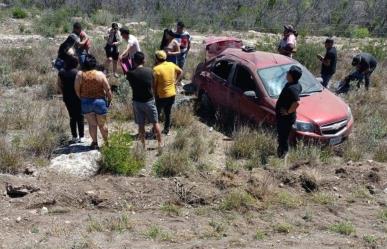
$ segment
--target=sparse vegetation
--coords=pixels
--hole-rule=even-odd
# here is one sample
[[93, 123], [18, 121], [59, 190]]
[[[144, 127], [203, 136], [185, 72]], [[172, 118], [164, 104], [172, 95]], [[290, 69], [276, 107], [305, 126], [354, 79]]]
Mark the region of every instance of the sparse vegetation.
[[158, 226], [154, 225], [150, 226], [147, 231], [145, 231], [144, 235], [148, 238], [154, 240], [167, 241], [171, 241], [172, 239], [172, 235]]
[[136, 174], [145, 166], [144, 155], [138, 147], [133, 147], [133, 142], [130, 134], [122, 132], [115, 132], [110, 135], [108, 145], [104, 145], [101, 150], [102, 157], [100, 162], [101, 166], [101, 170], [104, 172], [109, 172], [117, 174], [131, 176]]
[[256, 201], [255, 200], [250, 194], [243, 190], [237, 189], [235, 189], [230, 192], [225, 198], [221, 204], [220, 208], [223, 210], [229, 211], [234, 210], [239, 212], [243, 212], [246, 211], [254, 206]]
[[257, 229], [254, 238], [255, 236], [255, 239], [260, 241], [266, 239], [267, 235], [265, 232], [259, 229]]
[[28, 13], [23, 9], [19, 7], [15, 7], [14, 9], [13, 7], [12, 14], [13, 18], [19, 19], [23, 19], [27, 17], [28, 15]]
[[247, 127], [241, 127], [237, 132], [233, 134], [234, 142], [231, 146], [228, 153], [232, 158], [237, 159], [251, 159], [247, 166], [249, 168], [261, 167], [268, 163], [269, 157], [275, 155], [276, 147], [275, 149], [276, 143], [274, 137], [274, 135], [264, 130], [252, 130]]
[[348, 236], [355, 233], [356, 231], [356, 230], [353, 224], [349, 222], [340, 222], [335, 224], [334, 224], [329, 227], [329, 229], [333, 232]]
[[363, 239], [366, 243], [367, 245], [371, 246], [375, 246], [377, 243], [377, 238], [373, 235], [365, 235], [364, 234]]
[[279, 233], [286, 234], [290, 233], [293, 229], [293, 226], [291, 224], [287, 223], [280, 223], [275, 225], [274, 224], [274, 228], [275, 232]]
[[181, 210], [177, 205], [170, 203], [164, 203], [160, 208], [160, 210], [171, 216], [179, 216], [181, 214]]
[[316, 192], [318, 193], [313, 194], [312, 199], [312, 201], [318, 204], [323, 205], [330, 205], [334, 204], [335, 200], [335, 197], [332, 195], [328, 193], [320, 192]]
[[379, 218], [384, 221], [387, 221], [387, 208], [386, 208], [382, 210], [381, 210], [379, 214]]

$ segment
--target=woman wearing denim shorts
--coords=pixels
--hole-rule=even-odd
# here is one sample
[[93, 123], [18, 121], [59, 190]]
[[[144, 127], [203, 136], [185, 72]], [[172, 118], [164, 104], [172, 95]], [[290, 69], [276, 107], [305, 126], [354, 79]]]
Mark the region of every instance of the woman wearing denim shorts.
[[112, 98], [112, 95], [108, 81], [105, 75], [101, 72], [96, 70], [97, 64], [95, 57], [91, 55], [87, 55], [81, 71], [77, 74], [75, 85], [75, 89], [76, 93], [81, 100], [81, 105], [82, 111], [86, 118], [89, 125], [89, 132], [93, 142], [92, 141], [91, 148], [94, 149], [98, 149], [97, 131], [98, 127], [105, 142], [108, 140], [108, 129], [106, 123], [106, 119], [109, 104]]

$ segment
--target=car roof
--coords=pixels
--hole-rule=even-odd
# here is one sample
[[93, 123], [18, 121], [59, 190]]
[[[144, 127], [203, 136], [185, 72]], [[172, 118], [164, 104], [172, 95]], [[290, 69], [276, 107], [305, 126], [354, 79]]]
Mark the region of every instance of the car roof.
[[265, 68], [277, 65], [281, 65], [293, 63], [295, 62], [294, 60], [286, 56], [274, 53], [260, 51], [246, 52], [241, 49], [235, 48], [227, 48], [219, 55], [224, 56], [231, 55], [239, 58], [243, 60], [248, 61], [252, 63], [259, 69]]
[[237, 42], [242, 42], [242, 40], [238, 38], [234, 37], [220, 36], [221, 37], [214, 36], [210, 36], [212, 37], [207, 37], [203, 42], [204, 45], [206, 46], [217, 43], [222, 42], [234, 41]]

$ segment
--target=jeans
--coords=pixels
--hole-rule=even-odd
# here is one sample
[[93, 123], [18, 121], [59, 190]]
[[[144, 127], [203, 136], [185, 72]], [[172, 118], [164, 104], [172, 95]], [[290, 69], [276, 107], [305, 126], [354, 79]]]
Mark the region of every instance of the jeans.
[[162, 110], [164, 113], [165, 118], [164, 127], [164, 133], [168, 133], [170, 129], [171, 121], [171, 110], [173, 105], [175, 101], [175, 96], [171, 96], [173, 97], [164, 98], [160, 98], [156, 99], [156, 106], [159, 117], [160, 120], [160, 116]]
[[78, 60], [79, 58], [79, 63], [82, 67], [84, 63], [87, 55], [88, 54], [87, 51], [82, 49], [82, 51], [80, 48], [78, 51], [77, 49]]
[[277, 151], [278, 157], [282, 158], [286, 155], [289, 150], [289, 136], [292, 129], [292, 127], [295, 122], [295, 118], [290, 116], [282, 116], [277, 114], [277, 119], [278, 147]]
[[181, 53], [181, 54], [177, 56], [177, 65], [182, 69], [183, 69], [186, 61], [187, 56], [187, 52], [183, 53]]
[[79, 137], [84, 137], [84, 117], [81, 110], [81, 105], [79, 100], [64, 100], [65, 104], [69, 114], [70, 120], [70, 125], [72, 136], [72, 137], [76, 138], [79, 134]]
[[81, 107], [83, 114], [96, 113], [94, 114], [101, 115], [106, 115], [108, 112], [108, 106], [106, 100], [101, 98], [93, 99], [95, 98], [81, 98]]
[[334, 74], [323, 74], [322, 72], [321, 76], [323, 80], [321, 84], [326, 88], [327, 88], [329, 82], [333, 75]]

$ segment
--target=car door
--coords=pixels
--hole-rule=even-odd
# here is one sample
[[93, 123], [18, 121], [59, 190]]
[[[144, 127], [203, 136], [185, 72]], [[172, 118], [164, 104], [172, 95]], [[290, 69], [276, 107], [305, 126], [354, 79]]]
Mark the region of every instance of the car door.
[[[249, 68], [243, 65], [237, 64], [234, 76], [232, 83], [232, 92], [230, 93], [235, 100], [236, 104], [236, 111], [241, 115], [259, 124], [264, 122], [268, 114], [263, 104], [263, 95], [260, 91], [260, 89], [258, 86], [257, 81], [254, 75]], [[250, 96], [246, 96], [244, 93], [250, 91], [255, 92], [256, 98]]]
[[231, 101], [224, 96], [228, 96], [229, 86], [232, 79], [235, 68], [235, 62], [225, 59], [220, 59], [214, 63], [212, 69], [211, 67], [211, 72], [210, 77], [211, 83], [207, 92], [213, 104], [220, 106], [229, 107]]

